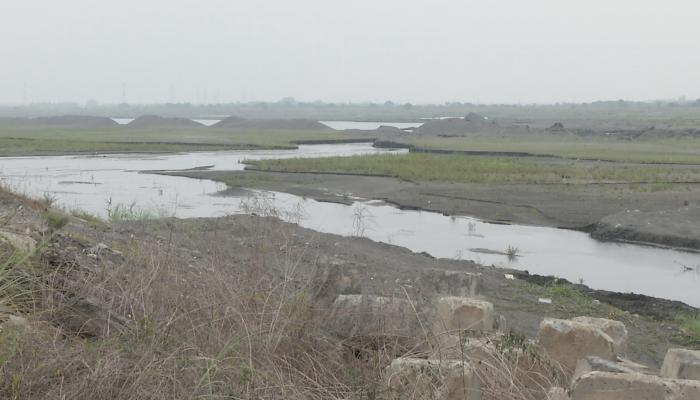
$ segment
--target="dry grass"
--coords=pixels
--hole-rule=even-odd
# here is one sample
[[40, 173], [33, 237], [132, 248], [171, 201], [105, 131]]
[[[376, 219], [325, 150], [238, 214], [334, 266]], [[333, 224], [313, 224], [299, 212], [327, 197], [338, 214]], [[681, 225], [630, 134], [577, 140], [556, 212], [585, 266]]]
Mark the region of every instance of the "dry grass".
[[[318, 246], [313, 242], [294, 242], [292, 227], [273, 218], [251, 218], [247, 231], [250, 244], [233, 265], [224, 243], [211, 242], [197, 262], [185, 256], [169, 234], [165, 238], [143, 233], [121, 257], [103, 255], [96, 267], [85, 268], [70, 255], [58, 263], [38, 256], [25, 258], [23, 264], [13, 264], [13, 290], [21, 296], [13, 296], [13, 314], [24, 316], [0, 323], [0, 398], [13, 399], [347, 399], [387, 399], [384, 369], [396, 357], [430, 357], [432, 353], [416, 349], [430, 340], [428, 331], [413, 339], [383, 334], [344, 341], [327, 333], [326, 325], [330, 314], [320, 294], [326, 282], [319, 281], [320, 272], [303, 260], [317, 259]], [[533, 400], [557, 380], [549, 369], [537, 369], [522, 360], [542, 360], [521, 343], [513, 340], [505, 344], [490, 345], [479, 356], [464, 349], [450, 357], [469, 361], [480, 376], [485, 399]], [[265, 204], [250, 204], [264, 215]], [[1, 294], [10, 293], [3, 285]]]
[[[296, 272], [295, 257], [291, 255], [276, 265], [268, 265], [263, 257], [252, 257], [249, 264], [230, 272], [214, 254], [205, 265], [195, 267], [181, 266], [168, 243], [148, 243], [141, 247], [135, 256], [118, 268], [93, 271], [61, 270], [64, 266], [46, 275], [47, 282], [43, 292], [43, 307], [30, 317], [32, 327], [6, 327], [1, 335], [4, 384], [0, 388], [1, 397], [15, 399], [33, 398], [110, 399], [114, 398], [153, 399], [192, 398], [346, 398], [350, 388], [338, 346], [321, 333], [319, 322], [315, 317], [309, 278]], [[71, 309], [63, 307], [74, 296], [91, 299], [128, 319], [124, 329], [109, 331], [109, 324], [103, 324], [102, 335], [95, 335], [93, 331], [70, 332], [60, 323], [72, 318]]]

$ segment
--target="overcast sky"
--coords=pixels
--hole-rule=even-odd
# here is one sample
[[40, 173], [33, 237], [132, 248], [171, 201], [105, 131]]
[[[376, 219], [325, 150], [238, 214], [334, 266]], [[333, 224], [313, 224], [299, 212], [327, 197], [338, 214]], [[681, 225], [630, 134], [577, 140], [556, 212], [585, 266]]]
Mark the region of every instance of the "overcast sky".
[[522, 103], [619, 99], [640, 100], [677, 97], [700, 98], [700, 0], [429, 0], [249, 0], [0, 0], [0, 103], [22, 103], [26, 101], [66, 101], [114, 103], [125, 99], [132, 104], [169, 101], [214, 102], [276, 100], [289, 95], [299, 100], [434, 102], [457, 101]]

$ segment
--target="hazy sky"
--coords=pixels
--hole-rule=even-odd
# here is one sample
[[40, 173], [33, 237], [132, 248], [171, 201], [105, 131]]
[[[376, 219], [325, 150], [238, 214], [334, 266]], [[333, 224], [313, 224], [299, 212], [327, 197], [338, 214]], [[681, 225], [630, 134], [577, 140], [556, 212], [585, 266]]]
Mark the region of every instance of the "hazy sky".
[[0, 103], [21, 103], [25, 101], [79, 101], [120, 102], [125, 88], [128, 103], [179, 101], [210, 102], [277, 100], [288, 95], [301, 100], [435, 102], [454, 101], [527, 103], [626, 98], [639, 100], [677, 97], [700, 98], [700, 0], [456, 0], [452, 1], [380, 0], [162, 0], [0, 0]]

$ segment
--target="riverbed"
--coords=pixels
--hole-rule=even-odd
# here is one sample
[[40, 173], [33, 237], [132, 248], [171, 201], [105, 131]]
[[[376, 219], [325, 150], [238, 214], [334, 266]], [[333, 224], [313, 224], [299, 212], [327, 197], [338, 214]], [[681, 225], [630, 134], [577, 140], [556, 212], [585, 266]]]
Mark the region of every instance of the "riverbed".
[[[482, 264], [521, 269], [539, 274], [554, 275], [598, 289], [638, 293], [682, 301], [700, 307], [700, 275], [697, 270], [686, 271], [682, 266], [700, 266], [700, 255], [669, 249], [596, 241], [583, 232], [535, 226], [491, 224], [467, 216], [452, 217], [433, 212], [401, 210], [379, 201], [349, 198], [351, 205], [315, 201], [285, 193], [244, 189], [232, 195], [222, 196], [225, 185], [211, 180], [161, 175], [148, 172], [196, 169], [223, 170], [241, 170], [247, 159], [342, 156], [406, 151], [374, 148], [369, 144], [301, 146], [296, 150], [224, 151], [150, 155], [138, 154], [82, 156], [19, 157], [0, 159], [0, 175], [3, 185], [17, 192], [37, 198], [47, 197], [66, 210], [79, 210], [106, 217], [117, 208], [142, 216], [190, 218], [197, 217], [216, 217], [241, 213], [270, 214], [321, 232], [361, 236], [440, 257], [473, 260]], [[515, 249], [510, 256], [505, 253], [507, 248]]]

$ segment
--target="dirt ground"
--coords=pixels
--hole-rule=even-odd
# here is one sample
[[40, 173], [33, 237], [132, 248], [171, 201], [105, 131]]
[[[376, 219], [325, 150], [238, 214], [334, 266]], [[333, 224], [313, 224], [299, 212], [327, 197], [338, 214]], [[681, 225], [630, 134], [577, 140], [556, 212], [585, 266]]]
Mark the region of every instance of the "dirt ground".
[[430, 304], [440, 294], [446, 294], [446, 283], [438, 271], [459, 271], [481, 275], [476, 288], [477, 296], [493, 303], [497, 314], [504, 316], [500, 319], [501, 329], [522, 332], [535, 339], [540, 321], [545, 317], [568, 318], [581, 315], [592, 315], [617, 319], [625, 323], [630, 333], [629, 358], [658, 369], [667, 349], [678, 345], [679, 331], [673, 326], [636, 313], [643, 308], [628, 312], [604, 303], [598, 305], [592, 298], [572, 299], [565, 296], [553, 298], [553, 304], [542, 304], [537, 299], [551, 295], [543, 287], [520, 279], [514, 280], [506, 279], [505, 274], [513, 271], [478, 265], [472, 262], [433, 258], [427, 255], [414, 253], [404, 248], [375, 242], [364, 238], [322, 234], [271, 218], [247, 216], [233, 216], [223, 218], [207, 219], [144, 221], [90, 228], [80, 227], [81, 234], [118, 249], [127, 242], [169, 241], [177, 251], [180, 262], [205, 270], [212, 258], [223, 259], [235, 269], [251, 252], [261, 237], [272, 245], [267, 261], [274, 265], [289, 255], [287, 249], [295, 249], [297, 268], [328, 276], [326, 301], [331, 302], [337, 294], [369, 294], [412, 299], [418, 306]]

